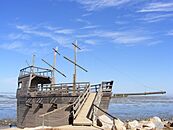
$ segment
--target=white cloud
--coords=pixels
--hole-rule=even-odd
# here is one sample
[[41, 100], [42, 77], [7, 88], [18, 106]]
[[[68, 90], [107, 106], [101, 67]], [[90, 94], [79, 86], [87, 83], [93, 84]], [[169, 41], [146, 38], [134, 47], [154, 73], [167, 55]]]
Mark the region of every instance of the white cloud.
[[[58, 30], [61, 32], [56, 32], [55, 34], [55, 30], [49, 26], [49, 30], [48, 28], [44, 28], [44, 26], [36, 26], [20, 25], [16, 25], [16, 28], [18, 33], [11, 33], [8, 35], [7, 36], [6, 40], [1, 43], [0, 46], [1, 49], [10, 50], [18, 52], [24, 54], [27, 52], [29, 55], [33, 53], [38, 52], [38, 54], [44, 54], [48, 53], [49, 49], [53, 47], [58, 45], [58, 44], [64, 47], [68, 47], [70, 44], [72, 40], [72, 37], [69, 37], [64, 34], [65, 33], [67, 34], [72, 33], [73, 30], [67, 29], [62, 30], [64, 29]], [[38, 51], [38, 50], [42, 50], [43, 51]]]
[[[85, 29], [93, 29], [91, 30], [87, 30], [78, 34], [79, 35], [75, 34], [73, 35], [77, 38], [86, 42], [83, 42], [89, 45], [95, 45], [98, 40], [103, 42], [106, 40], [113, 43], [123, 44], [127, 45], [128, 43], [129, 45], [139, 44], [152, 39], [151, 36], [145, 35], [141, 32], [143, 31], [110, 31], [98, 30], [95, 28], [99, 26], [93, 25], [89, 25], [82, 28]], [[58, 34], [60, 33], [64, 33], [69, 34], [73, 32], [73, 30], [71, 29], [60, 29], [55, 31], [52, 27], [53, 31], [47, 31], [36, 28], [38, 29], [24, 25], [20, 26], [18, 24], [17, 28], [21, 30], [24, 33], [33, 35], [41, 37], [48, 38], [61, 45], [65, 47], [69, 47], [72, 40], [73, 42], [74, 38], [74, 37], [70, 37], [67, 35], [63, 36]], [[96, 40], [93, 40], [94, 39]], [[44, 47], [44, 44], [43, 45]]]
[[94, 35], [98, 36], [99, 37], [107, 38], [109, 41], [109, 38], [112, 42], [122, 44], [139, 44], [144, 42], [148, 40], [151, 40], [152, 38], [148, 36], [146, 36], [143, 34], [137, 31], [122, 32], [110, 31], [96, 31]]
[[81, 23], [88, 24], [88, 25], [91, 24], [89, 21], [79, 18], [77, 18], [76, 21]]
[[88, 11], [92, 11], [105, 8], [109, 7], [118, 6], [129, 2], [131, 0], [73, 0], [83, 5], [86, 10]]
[[66, 46], [67, 47], [66, 43], [67, 44], [71, 41], [69, 40], [71, 39], [66, 36], [62, 36], [55, 34], [58, 33], [72, 33], [73, 30], [68, 29], [70, 30], [65, 29], [67, 30], [58, 30], [61, 32], [49, 31], [45, 31], [47, 30], [41, 31], [43, 30], [36, 28], [38, 29], [31, 28], [33, 27], [29, 28], [31, 27], [25, 25], [23, 26], [17, 25], [16, 27], [22, 31], [23, 33], [30, 34], [37, 36], [44, 37], [44, 38], [48, 38], [59, 44], [63, 46]]
[[92, 13], [86, 13], [81, 16], [84, 17], [92, 15]]
[[92, 37], [96, 36], [92, 33], [94, 32], [91, 32], [87, 34], [79, 34], [75, 36], [78, 38], [85, 38]]
[[20, 42], [16, 41], [11, 43], [6, 44], [8, 43], [4, 44], [6, 43], [0, 45], [0, 48], [8, 50], [17, 50], [23, 47], [23, 44]]
[[[97, 39], [99, 39], [100, 42], [104, 42], [103, 43], [106, 41], [110, 43], [112, 43], [128, 45], [144, 44], [149, 43], [147, 42], [151, 40], [154, 39], [150, 36], [141, 31], [135, 31], [137, 30], [132, 31], [128, 30], [130, 31], [110, 31], [100, 30], [96, 30], [89, 33], [90, 34], [77, 35], [78, 38], [87, 39], [84, 41], [88, 44], [92, 44], [92, 45], [97, 43], [98, 41]], [[93, 39], [93, 38], [97, 40], [91, 40]]]
[[123, 25], [128, 24], [128, 21], [115, 21], [115, 24], [119, 25]]
[[156, 22], [164, 20], [167, 18], [173, 17], [173, 14], [148, 14], [146, 15], [142, 18], [138, 19], [141, 20], [152, 23], [152, 22]]
[[98, 25], [88, 25], [90, 26], [85, 26], [79, 29], [93, 29], [99, 27]]
[[51, 26], [49, 25], [47, 25], [45, 26], [44, 27], [44, 28], [50, 30], [50, 31], [54, 31], [61, 28], [57, 27]]
[[83, 41], [86, 43], [92, 45], [94, 45], [98, 43], [98, 40], [88, 39]]
[[[41, 53], [46, 54], [50, 48], [54, 46], [61, 45], [61, 46], [71, 48], [71, 42], [75, 40], [76, 39], [80, 41], [82, 41], [84, 47], [85, 45], [85, 51], [91, 50], [88, 47], [92, 45], [98, 45], [98, 43], [105, 43], [106, 40], [109, 43], [113, 43], [131, 46], [131, 45], [142, 44], [148, 44], [150, 40], [151, 41], [152, 37], [148, 35], [146, 35], [142, 31], [130, 31], [132, 30], [124, 31], [118, 31], [102, 30], [98, 30], [97, 25], [88, 25], [78, 29], [84, 29], [79, 31], [79, 30], [75, 31], [72, 29], [68, 29], [50, 26], [37, 26], [19, 25], [15, 25], [19, 32], [20, 30], [19, 34], [13, 34], [13, 33], [8, 35], [9, 38], [7, 42], [8, 44], [1, 44], [0, 47], [2, 49], [12, 50], [17, 51], [21, 53], [23, 53], [27, 52], [29, 55], [37, 51], [40, 55]], [[39, 50], [43, 50], [40, 53], [39, 53], [38, 49]], [[68, 35], [71, 34], [74, 33], [73, 36]]]
[[33, 30], [37, 28], [35, 25], [35, 27], [26, 25], [16, 25], [16, 28], [22, 30]]
[[51, 25], [42, 26], [44, 27], [44, 28], [49, 30], [50, 31], [55, 32], [53, 33], [64, 34], [71, 34], [75, 32], [75, 30], [73, 29], [68, 29], [59, 27], [49, 26]]
[[147, 45], [150, 46], [156, 45], [161, 43], [161, 41], [157, 40], [159, 41], [152, 41]]
[[171, 31], [166, 34], [169, 36], [173, 36], [173, 31]]
[[169, 2], [162, 3], [164, 2], [159, 2], [155, 3], [151, 3], [142, 9], [136, 12], [146, 13], [144, 12], [168, 12], [173, 11], [173, 2], [167, 3]]
[[12, 33], [8, 35], [8, 39], [12, 40], [16, 40], [20, 39], [21, 40], [27, 40], [31, 37], [29, 35], [18, 33]]
[[27, 43], [18, 41], [13, 41], [15, 42], [12, 41], [7, 42], [9, 43], [4, 43], [0, 45], [0, 49], [8, 50], [13, 51], [14, 51], [24, 54], [33, 54], [31, 53], [36, 52], [36, 46], [34, 49], [33, 45], [31, 48], [30, 44], [28, 47]]
[[70, 34], [74, 33], [74, 30], [72, 29], [59, 29], [55, 31], [55, 33], [64, 34]]

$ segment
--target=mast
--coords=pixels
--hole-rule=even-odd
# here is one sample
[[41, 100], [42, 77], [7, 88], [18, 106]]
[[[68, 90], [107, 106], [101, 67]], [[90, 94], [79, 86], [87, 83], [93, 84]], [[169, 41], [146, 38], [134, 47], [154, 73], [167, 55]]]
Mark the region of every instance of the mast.
[[77, 94], [76, 93], [76, 67], [77, 53], [77, 48], [76, 50], [77, 46], [77, 39], [73, 45], [74, 45], [74, 64], [75, 62], [74, 67], [73, 81], [73, 95]]
[[34, 73], [35, 60], [35, 54], [33, 54], [32, 59], [32, 65], [31, 72]]
[[[52, 84], [55, 84], [56, 80], [55, 78], [55, 74], [56, 62], [56, 56], [57, 54], [54, 50], [54, 60], [52, 70]], [[58, 51], [58, 50], [57, 46], [55, 50]]]
[[[81, 50], [81, 48], [77, 46], [77, 39], [74, 44], [73, 42], [72, 44], [74, 47], [74, 61], [65, 56], [63, 56], [63, 58], [70, 62], [74, 65], [74, 69], [73, 80], [73, 95], [76, 95], [76, 81], [77, 69], [76, 68], [78, 67], [83, 70], [83, 71], [88, 72], [86, 69], [77, 64], [77, 49]], [[56, 50], [53, 48], [54, 51], [59, 55], [61, 54]], [[42, 60], [45, 62], [43, 59]]]

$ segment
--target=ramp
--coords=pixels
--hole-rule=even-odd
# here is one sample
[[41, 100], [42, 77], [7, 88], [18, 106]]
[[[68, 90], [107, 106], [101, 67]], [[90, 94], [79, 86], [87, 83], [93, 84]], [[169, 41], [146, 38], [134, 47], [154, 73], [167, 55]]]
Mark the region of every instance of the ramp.
[[92, 125], [92, 121], [91, 120], [87, 118], [87, 116], [91, 107], [96, 95], [96, 93], [90, 93], [84, 104], [79, 112], [79, 113], [74, 121], [74, 123], [72, 124], [77, 125], [84, 126], [88, 126]]

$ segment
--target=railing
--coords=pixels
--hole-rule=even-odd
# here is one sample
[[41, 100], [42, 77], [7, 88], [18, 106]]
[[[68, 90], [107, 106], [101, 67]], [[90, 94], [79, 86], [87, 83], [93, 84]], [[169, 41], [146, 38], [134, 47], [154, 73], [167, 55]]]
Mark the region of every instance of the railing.
[[102, 111], [103, 113], [107, 115], [113, 119], [113, 128], [115, 128], [115, 119], [117, 119], [117, 118], [111, 115], [99, 107], [102, 97], [104, 92], [112, 92], [112, 89], [113, 81], [109, 81], [111, 82], [102, 82], [102, 84], [100, 84], [92, 85], [92, 90], [95, 90], [97, 92], [93, 105], [92, 103], [91, 112], [89, 116], [89, 117], [93, 122], [93, 124], [96, 124], [97, 114], [98, 114], [98, 110]]
[[41, 76], [52, 77], [52, 70], [39, 67], [31, 66], [24, 68], [20, 70], [20, 74], [19, 75], [20, 77], [29, 75], [33, 73], [33, 74]]
[[48, 92], [56, 93], [65, 94], [69, 94], [69, 95], [73, 93], [75, 91], [76, 94], [79, 95], [80, 95], [80, 93], [84, 92], [85, 88], [88, 86], [89, 86], [90, 83], [88, 82], [77, 82], [76, 84], [76, 88], [74, 91], [73, 87], [73, 83], [68, 83], [52, 84], [42, 84], [38, 85], [38, 92], [43, 92], [41, 91]]
[[[96, 108], [105, 114], [109, 116], [112, 120], [112, 126], [113, 124], [112, 129], [115, 130], [116, 130], [115, 121], [116, 120], [118, 120], [118, 118], [113, 116], [99, 107], [97, 105], [93, 104], [92, 105], [93, 110], [95, 106], [95, 108]], [[98, 117], [97, 116], [97, 114], [96, 116], [94, 112], [93, 115], [94, 116]], [[106, 121], [105, 123], [107, 123]]]
[[98, 92], [101, 86], [102, 88], [102, 92], [111, 92], [112, 91], [113, 81], [108, 81], [110, 82], [103, 82], [100, 84], [91, 85], [91, 91], [96, 92]]
[[109, 81], [111, 82], [102, 82], [102, 88], [103, 92], [111, 92], [112, 91], [113, 81]]
[[90, 85], [87, 85], [84, 91], [76, 100], [73, 104], [73, 112], [72, 110], [73, 114], [73, 115], [74, 120], [77, 116], [81, 108], [88, 97], [89, 95], [90, 89]]
[[94, 92], [98, 92], [98, 91], [101, 86], [101, 84], [93, 84], [95, 85], [91, 85], [91, 91]]
[[[96, 91], [97, 89], [95, 98], [94, 100], [94, 103], [92, 103], [98, 106], [99, 106], [103, 95], [102, 88], [102, 86], [103, 85], [99, 84], [96, 86], [94, 87], [97, 88]], [[93, 116], [93, 113], [97, 113], [98, 109], [96, 108], [90, 107], [92, 108], [91, 112], [89, 116], [89, 118], [93, 120], [93, 124], [95, 120], [95, 116]]]

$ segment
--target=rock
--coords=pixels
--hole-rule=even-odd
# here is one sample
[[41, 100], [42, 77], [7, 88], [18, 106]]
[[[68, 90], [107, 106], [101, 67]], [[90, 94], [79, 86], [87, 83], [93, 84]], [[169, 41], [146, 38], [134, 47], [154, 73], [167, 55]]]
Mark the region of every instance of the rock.
[[116, 129], [117, 130], [126, 130], [125, 124], [124, 124], [121, 120], [118, 119], [114, 120]]
[[105, 115], [100, 116], [98, 117], [99, 123], [100, 121], [102, 125], [101, 129], [102, 128], [105, 130], [111, 130], [111, 129], [113, 125], [113, 121], [107, 116]]
[[146, 128], [147, 126], [148, 128], [149, 129], [155, 129], [155, 124], [153, 122], [149, 122], [145, 124], [142, 126]]
[[163, 125], [168, 128], [169, 128], [173, 127], [173, 122], [169, 121], [165, 124]]
[[108, 117], [105, 115], [101, 115], [103, 116], [99, 116], [99, 118], [98, 118], [102, 124], [102, 125], [101, 129], [102, 128], [105, 130], [110, 130], [114, 129], [119, 130], [126, 130], [126, 128], [124, 124], [121, 120], [117, 119], [118, 120], [114, 120], [115, 124], [115, 128], [113, 128], [113, 120], [112, 120]]
[[155, 124], [153, 122], [149, 121], [142, 121], [141, 120], [140, 125], [142, 129], [143, 130], [154, 130], [155, 128]]
[[170, 122], [170, 127], [173, 127], [173, 122]]
[[154, 118], [150, 118], [150, 120], [153, 124], [154, 123], [156, 130], [160, 130], [164, 128], [164, 123], [162, 123], [161, 119], [158, 117], [152, 117]]
[[142, 128], [140, 124], [137, 120], [135, 120], [131, 122], [128, 122], [127, 126], [129, 130], [130, 129], [132, 130], [141, 129]]

